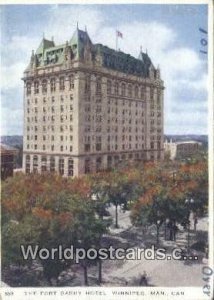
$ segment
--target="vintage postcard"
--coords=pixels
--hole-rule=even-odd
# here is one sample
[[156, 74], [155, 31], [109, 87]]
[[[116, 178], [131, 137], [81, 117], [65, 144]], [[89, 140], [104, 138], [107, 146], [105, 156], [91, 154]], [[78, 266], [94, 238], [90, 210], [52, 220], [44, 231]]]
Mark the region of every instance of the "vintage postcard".
[[183, 300], [213, 300], [213, 86], [213, 2], [208, 0], [194, 1], [94, 1], [0, 1], [1, 122], [1, 275], [0, 299], [23, 300], [53, 299], [130, 300], [152, 299]]

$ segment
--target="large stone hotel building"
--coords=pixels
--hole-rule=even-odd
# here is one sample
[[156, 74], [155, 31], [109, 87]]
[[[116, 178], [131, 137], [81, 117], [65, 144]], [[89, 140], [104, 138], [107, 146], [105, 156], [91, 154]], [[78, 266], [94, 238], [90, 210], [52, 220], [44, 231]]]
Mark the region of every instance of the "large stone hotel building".
[[160, 70], [154, 67], [147, 53], [140, 52], [138, 59], [119, 51], [114, 50], [100, 44], [93, 44], [87, 32], [77, 28], [70, 41], [58, 46], [52, 41], [43, 38], [36, 52], [32, 52], [30, 63], [24, 73], [24, 134], [23, 167], [26, 173], [35, 172], [55, 171], [65, 176], [77, 176], [81, 174], [98, 171], [104, 169], [108, 169], [128, 160], [158, 160], [163, 158], [163, 82], [160, 77]]

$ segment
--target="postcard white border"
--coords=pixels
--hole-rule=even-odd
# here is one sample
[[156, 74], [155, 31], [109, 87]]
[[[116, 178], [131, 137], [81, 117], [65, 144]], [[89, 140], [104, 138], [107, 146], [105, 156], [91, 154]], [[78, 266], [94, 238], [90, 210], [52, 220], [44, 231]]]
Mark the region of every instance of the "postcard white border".
[[[52, 299], [93, 300], [103, 299], [110, 300], [119, 300], [123, 299], [134, 300], [139, 300], [143, 299], [148, 300], [158, 299], [163, 300], [211, 300], [212, 297], [208, 298], [204, 293], [203, 295], [202, 287], [175, 287], [171, 288], [165, 287], [111, 287], [63, 287], [29, 288], [0, 287], [0, 300], [4, 299], [27, 300], [34, 300], [43, 299], [48, 300]], [[210, 256], [209, 265], [213, 270], [214, 262], [214, 240], [213, 236], [214, 232], [214, 221], [213, 217], [214, 213], [214, 190], [213, 188], [214, 176], [214, 106], [213, 102], [214, 96], [214, 70], [213, 47], [213, 38], [214, 32], [213, 13], [214, 1], [210, 0], [149, 0], [137, 0], [133, 1], [129, 0], [73, 0], [32, 0], [28, 1], [12, 0], [1, 0], [0, 5], [9, 5], [14, 4], [18, 5], [49, 4], [80, 4], [84, 5], [97, 4], [156, 4], [174, 4], [172, 5], [190, 4], [199, 5], [204, 4], [208, 4], [208, 112], [208, 117], [209, 161], [209, 258]], [[143, 296], [113, 296], [112, 291], [133, 291], [137, 292], [144, 291], [145, 295]], [[85, 295], [86, 291], [104, 291], [107, 296], [91, 296]], [[81, 296], [68, 295], [60, 296], [61, 292], [72, 291], [81, 292]], [[51, 295], [42, 296], [41, 292], [56, 292], [56, 296]], [[172, 292], [176, 293], [184, 292], [186, 296], [172, 296]], [[153, 295], [150, 293], [156, 291], [158, 295]], [[213, 290], [213, 281], [211, 281], [211, 290]], [[14, 292], [14, 295], [9, 297], [10, 292]], [[161, 292], [165, 293], [165, 296], [161, 296]], [[35, 290], [36, 294], [32, 295]]]

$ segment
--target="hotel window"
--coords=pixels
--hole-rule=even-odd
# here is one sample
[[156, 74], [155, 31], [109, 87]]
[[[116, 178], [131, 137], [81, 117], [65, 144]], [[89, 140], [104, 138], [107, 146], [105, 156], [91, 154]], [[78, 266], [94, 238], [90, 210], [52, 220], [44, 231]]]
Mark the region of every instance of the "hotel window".
[[102, 161], [101, 157], [97, 157], [99, 158], [96, 158], [96, 169], [97, 173], [99, 171], [101, 171]]
[[47, 158], [44, 156], [42, 156], [41, 161], [41, 172], [43, 172], [47, 171]]
[[27, 155], [26, 158], [26, 169], [25, 170], [27, 174], [30, 173], [30, 155]]
[[119, 93], [119, 86], [118, 82], [115, 82], [114, 87], [114, 91], [115, 95], [118, 95]]
[[152, 86], [150, 89], [150, 100], [153, 100], [154, 98], [154, 88]]
[[[55, 92], [56, 90], [56, 79], [55, 78], [51, 78], [50, 82], [51, 88], [51, 92]], [[54, 99], [54, 98], [53, 96], [52, 99], [52, 103]]]
[[135, 86], [135, 98], [138, 98], [139, 96], [139, 90], [138, 86]]
[[74, 164], [73, 159], [68, 159], [68, 176], [73, 176]]
[[146, 96], [145, 89], [144, 87], [143, 87], [141, 87], [141, 99], [144, 99], [145, 101], [145, 94]]
[[109, 156], [107, 158], [107, 168], [111, 168], [112, 164], [112, 158], [113, 157]]
[[38, 157], [39, 156], [35, 155], [33, 157], [33, 171], [35, 174], [38, 170]]
[[34, 94], [38, 94], [39, 92], [39, 83], [40, 82], [36, 81], [34, 83]]
[[112, 85], [110, 80], [108, 80], [107, 83], [107, 94], [111, 94]]
[[74, 151], [73, 150], [73, 146], [71, 144], [70, 148], [70, 152]]
[[52, 157], [50, 159], [50, 172], [54, 172], [55, 170], [55, 159], [56, 158]]
[[[128, 86], [128, 96], [131, 97], [132, 97], [132, 85], [130, 83]], [[130, 104], [131, 106], [131, 103]]]
[[125, 87], [126, 87], [124, 82], [123, 84], [122, 82], [121, 91], [122, 96], [125, 96], [126, 92]]
[[42, 93], [47, 93], [47, 80], [43, 80], [42, 83]]
[[101, 79], [99, 78], [97, 78], [96, 83], [96, 93], [100, 93], [101, 91]]
[[158, 89], [157, 94], [157, 103], [158, 109], [160, 109], [161, 101], [161, 93], [160, 89]]
[[89, 92], [90, 90], [90, 76], [86, 76], [85, 81], [85, 92]]
[[64, 175], [64, 159], [60, 158], [59, 161], [59, 171], [60, 175]]
[[65, 88], [64, 81], [64, 77], [60, 77], [59, 82], [59, 88], [60, 90], [64, 90]]
[[96, 151], [101, 151], [102, 145], [101, 147], [101, 143], [97, 143], [96, 146]]
[[90, 166], [91, 162], [90, 164], [90, 159], [85, 159], [85, 174], [90, 173]]
[[27, 88], [27, 95], [31, 95], [31, 83], [29, 81], [26, 86]]
[[69, 77], [69, 88], [70, 90], [74, 88], [74, 77], [75, 76], [71, 75]]
[[90, 152], [90, 144], [88, 143], [84, 145], [84, 151], [86, 152]]

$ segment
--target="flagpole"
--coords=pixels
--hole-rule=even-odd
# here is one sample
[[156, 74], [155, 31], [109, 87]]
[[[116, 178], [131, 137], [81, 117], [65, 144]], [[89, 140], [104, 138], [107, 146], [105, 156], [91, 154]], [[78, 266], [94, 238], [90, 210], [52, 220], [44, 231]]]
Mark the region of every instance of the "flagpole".
[[118, 48], [118, 32], [116, 30], [116, 52]]

